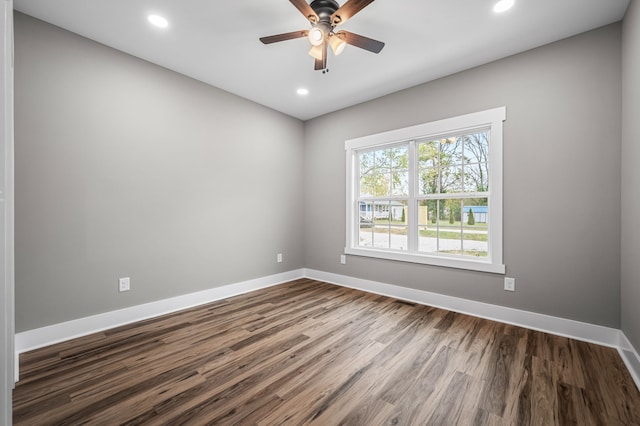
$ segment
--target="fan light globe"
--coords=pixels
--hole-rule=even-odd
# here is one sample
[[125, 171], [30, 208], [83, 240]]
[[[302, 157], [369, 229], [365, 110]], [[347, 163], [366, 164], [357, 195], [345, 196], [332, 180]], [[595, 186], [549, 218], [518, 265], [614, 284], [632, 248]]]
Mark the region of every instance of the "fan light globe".
[[323, 50], [321, 46], [319, 44], [318, 46], [314, 46], [310, 49], [309, 54], [311, 56], [318, 60], [322, 60], [323, 54]]
[[310, 30], [308, 34], [308, 38], [310, 42], [313, 46], [318, 46], [322, 44], [324, 40], [324, 33], [321, 28], [315, 27]]
[[336, 56], [340, 55], [345, 48], [347, 44], [344, 40], [342, 40], [338, 34], [334, 34], [329, 38], [329, 43], [333, 51]]

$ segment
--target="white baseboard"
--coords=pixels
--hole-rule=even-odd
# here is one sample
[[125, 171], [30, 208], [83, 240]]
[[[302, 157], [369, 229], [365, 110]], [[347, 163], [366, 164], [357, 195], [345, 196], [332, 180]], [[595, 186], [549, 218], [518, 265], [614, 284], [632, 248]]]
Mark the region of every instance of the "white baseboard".
[[526, 311], [445, 295], [342, 275], [308, 269], [304, 271], [306, 277], [368, 292], [392, 297], [483, 318], [514, 325], [611, 347], [617, 348], [619, 344], [619, 329], [612, 328]]
[[623, 331], [620, 330], [619, 333], [620, 343], [618, 349], [619, 353], [635, 382], [639, 390], [640, 388], [640, 356], [636, 350], [627, 338]]
[[181, 310], [301, 278], [308, 278], [382, 295], [532, 329], [614, 348], [618, 350], [636, 384], [640, 390], [640, 357], [621, 330], [562, 318], [495, 305], [389, 284], [310, 269], [299, 269], [283, 273], [237, 283], [123, 309], [52, 325], [19, 333], [15, 337], [16, 358], [15, 377], [19, 377], [18, 355], [24, 352], [141, 320]]
[[[16, 359], [20, 353], [123, 325], [189, 308], [260, 289], [265, 288], [304, 277], [304, 269], [299, 269], [278, 274], [223, 286], [202, 291], [144, 304], [52, 325], [15, 334]], [[18, 377], [18, 365], [16, 360], [16, 378]]]

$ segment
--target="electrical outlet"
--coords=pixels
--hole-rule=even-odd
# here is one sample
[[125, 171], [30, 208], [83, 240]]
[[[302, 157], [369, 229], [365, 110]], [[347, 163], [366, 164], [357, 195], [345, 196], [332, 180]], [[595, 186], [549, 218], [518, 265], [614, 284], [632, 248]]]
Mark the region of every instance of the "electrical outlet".
[[346, 255], [341, 255], [340, 258], [340, 263], [342, 264], [346, 264]]
[[504, 280], [504, 290], [507, 291], [515, 291], [515, 278], [505, 277]]
[[130, 278], [128, 277], [124, 277], [126, 278], [120, 278], [119, 281], [119, 290], [120, 292], [129, 291], [130, 289]]
[[277, 261], [278, 263], [282, 263], [283, 261], [283, 257], [282, 253], [278, 253], [277, 256]]

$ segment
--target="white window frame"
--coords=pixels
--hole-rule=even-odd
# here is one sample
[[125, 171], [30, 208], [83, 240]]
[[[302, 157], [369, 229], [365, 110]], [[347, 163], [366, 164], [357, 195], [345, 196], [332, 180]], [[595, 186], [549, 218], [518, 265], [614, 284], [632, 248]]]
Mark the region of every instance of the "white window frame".
[[[506, 118], [506, 106], [483, 111], [366, 136], [345, 141], [346, 163], [346, 241], [345, 254], [471, 270], [494, 273], [504, 274], [506, 269], [503, 263], [503, 122]], [[490, 133], [489, 166], [489, 177], [490, 187], [487, 195], [489, 199], [489, 239], [488, 256], [484, 258], [474, 258], [455, 255], [445, 255], [412, 251], [400, 251], [358, 246], [359, 220], [359, 207], [357, 199], [358, 181], [357, 152], [365, 149], [380, 148], [399, 143], [407, 143], [428, 138], [474, 130], [483, 127], [488, 128]], [[417, 197], [415, 185], [415, 151], [409, 156], [409, 185], [410, 189], [408, 213], [409, 217], [409, 239], [417, 234], [416, 203]]]

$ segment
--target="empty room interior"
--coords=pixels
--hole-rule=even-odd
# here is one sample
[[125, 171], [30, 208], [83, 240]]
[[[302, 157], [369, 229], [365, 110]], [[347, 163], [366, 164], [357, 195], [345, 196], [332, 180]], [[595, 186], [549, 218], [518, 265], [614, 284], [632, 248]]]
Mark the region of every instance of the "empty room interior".
[[496, 1], [285, 0], [230, 2], [7, 0], [4, 21], [3, 215], [2, 424], [31, 425], [204, 424], [435, 425], [640, 424], [640, 0]]

